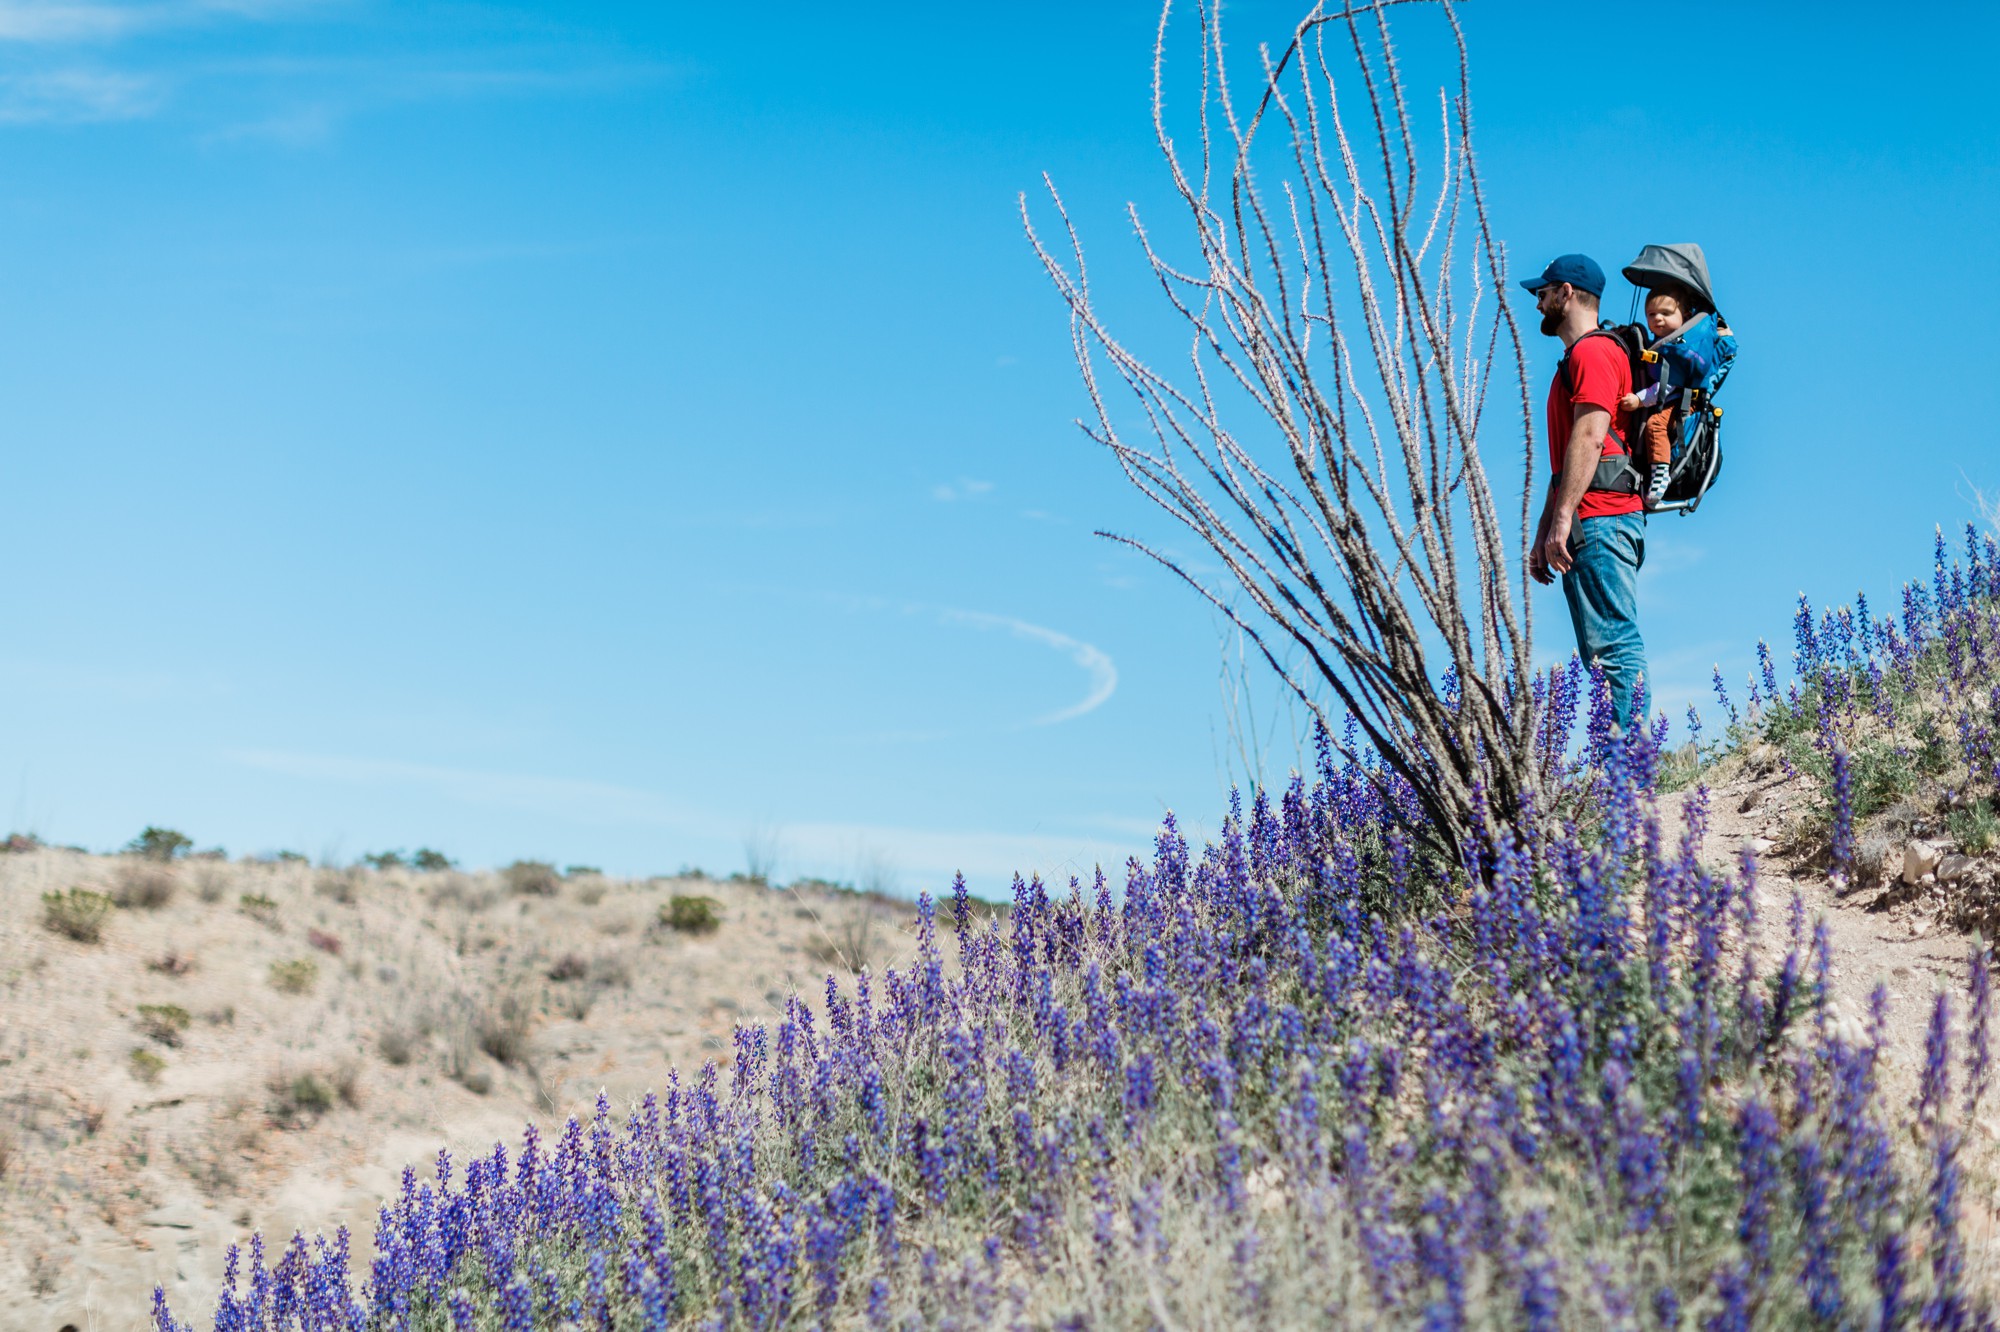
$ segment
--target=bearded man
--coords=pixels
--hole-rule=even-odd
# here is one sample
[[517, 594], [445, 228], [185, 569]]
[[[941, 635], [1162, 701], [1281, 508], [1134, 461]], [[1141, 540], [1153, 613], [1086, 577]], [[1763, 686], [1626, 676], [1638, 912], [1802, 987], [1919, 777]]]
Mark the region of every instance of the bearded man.
[[1599, 332], [1599, 304], [1605, 283], [1602, 269], [1586, 255], [1566, 254], [1552, 261], [1540, 276], [1520, 283], [1534, 295], [1543, 334], [1559, 338], [1566, 349], [1548, 391], [1546, 413], [1552, 476], [1529, 561], [1530, 576], [1546, 586], [1560, 575], [1581, 659], [1601, 665], [1610, 686], [1615, 720], [1621, 728], [1644, 723], [1646, 653], [1637, 620], [1636, 580], [1644, 561], [1646, 519], [1639, 490], [1622, 481], [1631, 418], [1620, 410], [1620, 400], [1632, 391], [1630, 364], [1618, 338]]

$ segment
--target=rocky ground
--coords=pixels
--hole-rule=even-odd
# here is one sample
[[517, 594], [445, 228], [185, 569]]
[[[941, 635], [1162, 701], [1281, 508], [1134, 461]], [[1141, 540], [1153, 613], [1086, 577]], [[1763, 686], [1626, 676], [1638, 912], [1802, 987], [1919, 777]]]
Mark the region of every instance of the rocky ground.
[[[1826, 814], [1807, 780], [1788, 773], [1769, 746], [1728, 758], [1706, 775], [1710, 815], [1702, 859], [1715, 867], [1735, 866], [1746, 843], [1758, 854], [1760, 951], [1766, 967], [1777, 965], [1786, 950], [1792, 895], [1803, 899], [1807, 920], [1825, 919], [1832, 943], [1832, 983], [1836, 1010], [1864, 1024], [1874, 986], [1885, 983], [1891, 1000], [1885, 1039], [1885, 1094], [1908, 1102], [1916, 1093], [1934, 997], [1941, 990], [1951, 994], [1956, 1057], [1964, 1055], [1969, 946], [1991, 911], [2000, 857], [1966, 855], [1938, 821], [1904, 810], [1876, 823], [1864, 837], [1854, 882], [1842, 886], [1831, 881], [1820, 849]], [[1966, 1139], [1967, 1186], [1961, 1198], [1970, 1272], [2000, 1273], [2000, 1085], [1990, 1091]], [[1664, 835], [1676, 836], [1692, 789], [1662, 801]], [[1952, 1070], [1953, 1097], [1963, 1092], [1963, 1065]]]
[[[602, 1088], [621, 1109], [678, 1068], [724, 1059], [734, 1023], [774, 1016], [789, 993], [822, 989], [828, 970], [897, 965], [908, 955], [911, 906], [814, 885], [775, 890], [755, 881], [672, 880], [316, 869], [300, 863], [153, 862], [40, 848], [0, 856], [0, 1328], [92, 1332], [140, 1327], [157, 1282], [183, 1311], [211, 1308], [228, 1244], [345, 1224], [365, 1256], [376, 1210], [407, 1164], [517, 1141], [523, 1122], [586, 1114]], [[711, 898], [718, 923], [707, 933], [667, 924], [674, 898]], [[104, 909], [96, 942], [51, 929], [46, 893], [59, 893], [84, 934], [93, 905]], [[73, 888], [124, 902], [119, 906], [67, 896]], [[700, 908], [681, 905], [682, 925], [699, 925]]]

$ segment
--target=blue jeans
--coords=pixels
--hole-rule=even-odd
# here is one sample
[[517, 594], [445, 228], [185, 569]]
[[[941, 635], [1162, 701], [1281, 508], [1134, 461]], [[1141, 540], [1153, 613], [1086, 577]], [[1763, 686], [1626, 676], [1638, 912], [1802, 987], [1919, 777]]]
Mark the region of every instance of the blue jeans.
[[1602, 664], [1611, 690], [1615, 716], [1621, 728], [1630, 729], [1637, 691], [1639, 708], [1644, 709], [1645, 648], [1637, 622], [1636, 578], [1644, 563], [1646, 518], [1643, 512], [1580, 519], [1574, 523], [1568, 545], [1575, 566], [1562, 576], [1562, 586], [1574, 626], [1579, 654], [1586, 664], [1596, 661]]

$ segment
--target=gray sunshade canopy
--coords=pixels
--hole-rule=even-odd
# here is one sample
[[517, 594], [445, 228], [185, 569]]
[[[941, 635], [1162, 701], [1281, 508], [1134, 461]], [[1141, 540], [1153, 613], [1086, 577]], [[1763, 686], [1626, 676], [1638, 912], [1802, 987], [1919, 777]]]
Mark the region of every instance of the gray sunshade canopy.
[[1716, 306], [1705, 256], [1698, 243], [1644, 246], [1636, 259], [1622, 269], [1622, 275], [1636, 287], [1653, 288], [1668, 283], [1678, 284], [1689, 288], [1711, 307]]

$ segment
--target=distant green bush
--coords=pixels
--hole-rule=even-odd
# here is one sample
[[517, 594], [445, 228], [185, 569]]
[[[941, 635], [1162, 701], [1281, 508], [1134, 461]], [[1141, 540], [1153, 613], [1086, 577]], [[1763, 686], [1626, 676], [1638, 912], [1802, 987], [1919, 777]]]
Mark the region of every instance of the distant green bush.
[[78, 942], [95, 943], [101, 941], [103, 924], [113, 907], [113, 900], [109, 895], [80, 888], [73, 887], [63, 892], [47, 892], [43, 894], [43, 921], [46, 928]]
[[173, 860], [188, 851], [193, 845], [192, 839], [179, 831], [149, 825], [125, 847], [126, 852], [161, 862]]
[[317, 964], [311, 960], [302, 959], [273, 963], [269, 970], [269, 979], [273, 987], [285, 993], [302, 994], [311, 990], [316, 983], [318, 972]]
[[693, 934], [705, 934], [714, 931], [721, 922], [719, 905], [714, 898], [695, 895], [673, 895], [660, 909], [660, 919], [663, 924], [678, 932]]
[[166, 1061], [155, 1053], [142, 1047], [131, 1050], [129, 1057], [129, 1066], [133, 1076], [142, 1082], [150, 1085], [157, 1082], [166, 1065]]
[[178, 1046], [191, 1021], [189, 1013], [182, 1007], [172, 1004], [143, 1004], [138, 1007], [138, 1020], [143, 1031], [153, 1040], [169, 1047]]
[[443, 853], [432, 848], [424, 847], [413, 852], [409, 860], [411, 867], [421, 872], [438, 872], [452, 868], [455, 862]]

